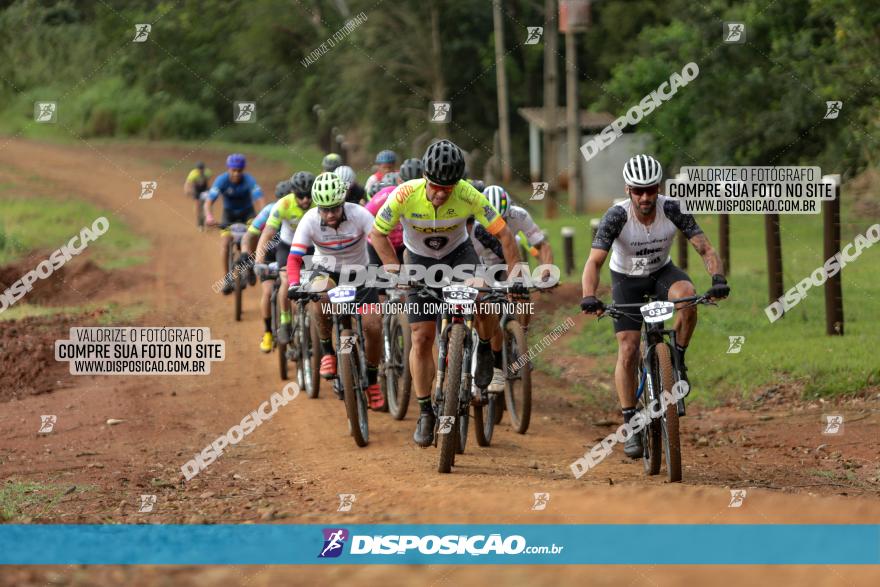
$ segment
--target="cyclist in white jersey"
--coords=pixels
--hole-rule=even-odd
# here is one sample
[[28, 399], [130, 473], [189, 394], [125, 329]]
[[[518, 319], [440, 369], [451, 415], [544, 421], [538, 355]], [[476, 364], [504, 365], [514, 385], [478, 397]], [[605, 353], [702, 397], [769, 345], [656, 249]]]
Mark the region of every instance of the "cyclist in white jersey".
[[[656, 294], [660, 300], [684, 298], [695, 295], [695, 288], [688, 275], [674, 264], [669, 253], [676, 236], [680, 230], [699, 253], [712, 280], [712, 286], [707, 293], [713, 298], [720, 299], [729, 295], [730, 289], [724, 276], [721, 260], [692, 215], [681, 212], [678, 201], [659, 194], [659, 187], [662, 177], [662, 167], [652, 156], [636, 155], [625, 164], [623, 174], [628, 200], [612, 206], [601, 219], [582, 277], [583, 298], [580, 306], [584, 313], [601, 315], [605, 305], [596, 298], [600, 270], [610, 250], [612, 251], [610, 263], [613, 299], [615, 303], [642, 303], [646, 294]], [[635, 385], [635, 368], [638, 362], [642, 316], [615, 318], [614, 325], [619, 350], [615, 373], [615, 383], [625, 422], [629, 422], [636, 412]], [[682, 376], [686, 378], [684, 355], [697, 321], [697, 307], [691, 306], [675, 312], [676, 349], [681, 360]], [[625, 454], [634, 459], [642, 457], [642, 445], [639, 435], [631, 435], [624, 447]]]
[[[305, 293], [300, 286], [303, 259], [310, 247], [314, 246], [313, 263], [327, 267], [333, 283], [338, 284], [343, 267], [355, 265], [365, 267], [369, 264], [367, 248], [367, 236], [373, 228], [374, 216], [361, 205], [345, 202], [347, 185], [332, 171], [318, 175], [312, 187], [312, 198], [316, 206], [305, 213], [297, 226], [290, 249], [287, 266], [289, 283], [288, 299], [297, 299]], [[378, 311], [378, 292], [373, 287], [359, 287], [354, 303], [375, 305], [362, 312], [368, 380], [367, 395], [371, 409], [381, 409], [385, 404], [378, 381], [378, 366], [381, 349], [381, 317]], [[320, 367], [320, 376], [331, 380], [336, 376], [337, 362], [331, 336], [330, 319], [324, 312], [327, 304], [322, 304], [319, 315], [319, 332], [323, 356]]]

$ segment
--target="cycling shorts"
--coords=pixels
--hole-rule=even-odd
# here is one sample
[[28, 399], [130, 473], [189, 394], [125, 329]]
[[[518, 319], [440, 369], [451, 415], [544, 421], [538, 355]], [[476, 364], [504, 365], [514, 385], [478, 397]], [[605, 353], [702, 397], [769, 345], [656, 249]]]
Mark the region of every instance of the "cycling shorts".
[[247, 223], [257, 215], [253, 207], [238, 211], [232, 211], [224, 208], [221, 220], [220, 227], [221, 229], [225, 229], [230, 225], [236, 223]]
[[[440, 264], [446, 264], [453, 267], [463, 264], [479, 265], [480, 261], [470, 239], [468, 239], [445, 256], [438, 259], [418, 255], [407, 249], [404, 256], [404, 263], [424, 266], [426, 269], [432, 266]], [[437, 319], [438, 314], [427, 309], [427, 305], [438, 305], [438, 301], [432, 298], [420, 298], [414, 289], [407, 296], [408, 309], [407, 313], [410, 323], [433, 321]]]
[[[633, 276], [611, 270], [612, 297], [614, 304], [646, 303], [645, 296], [649, 294], [654, 294], [661, 300], [668, 299], [669, 288], [677, 281], [691, 281], [688, 275], [671, 261], [658, 270], [645, 276]], [[613, 321], [615, 333], [623, 331], [637, 331], [641, 330], [643, 319], [637, 308], [626, 309], [627, 315]]]

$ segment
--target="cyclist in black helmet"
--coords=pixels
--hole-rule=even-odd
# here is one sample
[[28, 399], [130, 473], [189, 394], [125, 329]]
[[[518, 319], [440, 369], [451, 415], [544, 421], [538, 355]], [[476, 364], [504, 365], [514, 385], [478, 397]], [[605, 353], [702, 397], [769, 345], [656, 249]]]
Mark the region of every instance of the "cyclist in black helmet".
[[[387, 236], [398, 223], [402, 223], [405, 262], [427, 268], [442, 264], [455, 268], [464, 265], [478, 266], [480, 262], [466, 230], [468, 216], [473, 215], [500, 241], [509, 272], [519, 260], [515, 239], [501, 216], [483, 195], [462, 179], [464, 171], [464, 157], [460, 149], [451, 141], [441, 140], [429, 146], [423, 158], [423, 178], [410, 180], [396, 187], [377, 214], [371, 236], [371, 242], [385, 267], [401, 263]], [[435, 417], [430, 396], [435, 368], [433, 350], [436, 317], [425, 300], [411, 292], [408, 302], [413, 347], [410, 358], [413, 375], [413, 385], [421, 410], [413, 440], [420, 446], [429, 446], [433, 441]], [[477, 315], [475, 321], [480, 340], [478, 347], [475, 380], [478, 387], [487, 387], [493, 377], [494, 358], [490, 342], [492, 334], [497, 326], [497, 316]]]

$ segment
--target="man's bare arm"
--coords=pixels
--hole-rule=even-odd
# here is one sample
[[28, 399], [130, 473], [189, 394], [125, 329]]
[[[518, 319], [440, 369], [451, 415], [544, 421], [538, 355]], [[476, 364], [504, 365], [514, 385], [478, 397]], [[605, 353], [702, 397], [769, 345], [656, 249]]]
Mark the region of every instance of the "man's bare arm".
[[602, 249], [592, 248], [589, 256], [585, 264], [582, 279], [582, 293], [583, 297], [595, 296], [599, 281], [600, 270], [609, 252]]
[[700, 233], [691, 238], [690, 241], [694, 248], [699, 253], [710, 276], [718, 274], [723, 276], [724, 272], [722, 263], [720, 258], [712, 246], [705, 234]]

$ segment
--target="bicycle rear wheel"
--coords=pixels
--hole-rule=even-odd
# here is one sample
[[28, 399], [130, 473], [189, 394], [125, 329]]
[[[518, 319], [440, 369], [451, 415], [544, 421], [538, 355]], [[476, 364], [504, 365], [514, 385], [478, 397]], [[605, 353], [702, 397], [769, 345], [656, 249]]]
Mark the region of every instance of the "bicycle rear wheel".
[[495, 426], [498, 420], [497, 415], [504, 402], [500, 394], [490, 393], [488, 395], [489, 399], [485, 406], [481, 405], [473, 405], [474, 417], [474, 427], [477, 444], [482, 447], [490, 446], [493, 435]]
[[[679, 421], [676, 403], [671, 401], [666, 407], [659, 421], [664, 447], [667, 469], [667, 478], [669, 482], [680, 482], [682, 478]], [[671, 350], [668, 344], [662, 343], [655, 346], [657, 370], [662, 386], [657, 393], [658, 398], [661, 390], [672, 394], [674, 383]]]
[[[358, 349], [355, 345], [349, 353], [337, 355], [341, 381], [343, 386], [344, 400], [350, 431], [358, 447], [365, 447], [369, 441], [366, 400], [362, 392], [358, 364]], [[342, 332], [342, 336], [353, 336], [353, 330], [347, 329]]]
[[286, 350], [286, 345], [281, 345], [278, 341], [278, 334], [280, 326], [280, 312], [278, 306], [279, 301], [278, 296], [279, 291], [277, 283], [274, 284], [270, 298], [271, 331], [273, 338], [273, 350], [278, 354], [279, 362], [279, 373], [282, 380], [287, 380], [288, 375], [287, 371]]
[[530, 366], [527, 359], [517, 370], [515, 366], [520, 364], [521, 358], [528, 359], [524, 328], [517, 320], [510, 320], [505, 327], [503, 348], [504, 352], [505, 387], [505, 403], [510, 416], [511, 423], [515, 431], [524, 435], [528, 429], [530, 422], [532, 395]]
[[[643, 462], [646, 475], [656, 475], [660, 472], [662, 444], [660, 423], [655, 419], [650, 417], [650, 411], [648, 407], [653, 399], [660, 396], [655, 394], [654, 390], [659, 388], [658, 378], [653, 369], [646, 377], [645, 388], [639, 401], [638, 408], [641, 412], [648, 415], [648, 420], [642, 432], [643, 456]], [[641, 365], [636, 376], [636, 382], [640, 382], [641, 372]]]
[[[450, 329], [447, 350], [447, 363], [443, 386], [443, 401], [441, 409], [438, 432], [439, 438], [438, 442], [440, 453], [438, 472], [443, 473], [449, 473], [455, 458], [456, 448], [459, 441], [459, 420], [458, 416], [460, 387], [462, 379], [462, 368], [464, 348], [465, 327], [461, 324], [453, 324]], [[451, 428], [445, 433], [439, 435], [439, 430], [443, 430], [445, 418], [451, 418]]]
[[238, 251], [236, 246], [230, 246], [230, 265], [232, 268], [233, 282], [234, 286], [235, 318], [236, 321], [241, 321], [242, 307], [242, 302], [243, 278], [238, 267], [236, 267], [234, 259]]
[[307, 309], [298, 311], [300, 318], [300, 354], [298, 367], [301, 371], [303, 383], [308, 397], [314, 399], [319, 396], [320, 380], [319, 372], [321, 355], [320, 340], [315, 316]]

